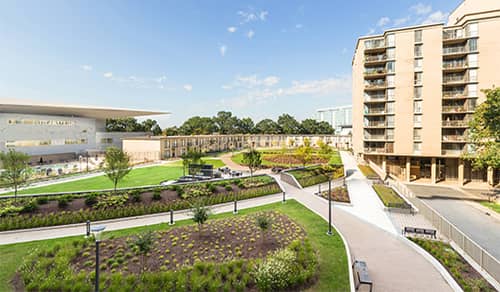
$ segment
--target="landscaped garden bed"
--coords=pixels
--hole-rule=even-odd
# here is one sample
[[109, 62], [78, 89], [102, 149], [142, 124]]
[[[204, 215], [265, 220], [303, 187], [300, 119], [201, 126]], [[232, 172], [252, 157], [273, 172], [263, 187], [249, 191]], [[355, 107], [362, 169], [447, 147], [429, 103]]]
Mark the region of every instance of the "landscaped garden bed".
[[[340, 187], [332, 188], [331, 193], [331, 197], [333, 201], [337, 202], [346, 203], [350, 203], [350, 199], [347, 187], [341, 186]], [[329, 199], [329, 191], [327, 190], [322, 190], [319, 196], [327, 200]]]
[[[259, 150], [262, 156], [262, 167], [266, 168], [277, 167], [283, 168], [298, 167], [303, 166], [303, 164], [299, 157], [295, 153], [295, 149], [287, 149], [285, 150]], [[320, 153], [318, 149], [312, 149], [311, 157], [308, 164], [342, 164], [341, 159], [338, 151], [333, 150], [328, 154], [324, 154]], [[243, 153], [238, 153], [230, 157], [234, 162], [241, 165], [245, 165], [243, 161]]]
[[[328, 225], [323, 219], [294, 200], [287, 200], [286, 205], [280, 202], [253, 208], [239, 210], [239, 214], [235, 216], [231, 213], [215, 214], [211, 216], [207, 224], [216, 219], [230, 218], [232, 220], [244, 215], [252, 215], [256, 213], [272, 211], [286, 215], [289, 219], [298, 224], [304, 231], [306, 236], [304, 240], [308, 241], [316, 253], [318, 261], [317, 266], [317, 271], [313, 279], [314, 283], [310, 287], [304, 286], [303, 289], [298, 288], [294, 290], [325, 291], [350, 291], [349, 276], [349, 267], [345, 247], [341, 238], [334, 228], [334, 236], [325, 236], [325, 231]], [[81, 241], [83, 236], [70, 237], [5, 245], [0, 245], [0, 253], [2, 257], [0, 264], [0, 291], [16, 291], [13, 283], [22, 283], [21, 273], [16, 274], [24, 264], [22, 259], [29, 255], [35, 256], [42, 253], [47, 253], [61, 247], [72, 246], [72, 242], [76, 240]], [[139, 234], [149, 231], [158, 231], [163, 232], [180, 227], [194, 224], [192, 219], [177, 221], [175, 225], [159, 224], [145, 226], [105, 232], [102, 243], [112, 239], [127, 238], [134, 238]], [[236, 276], [232, 269], [239, 270], [234, 263], [227, 261], [228, 266], [221, 268], [224, 270], [229, 269], [229, 275], [226, 279], [232, 279]], [[152, 283], [152, 279], [161, 276], [152, 272], [145, 272], [145, 278]], [[130, 261], [135, 257], [139, 257], [139, 266], [141, 257], [134, 254], [131, 258], [124, 253], [124, 258], [128, 256]], [[137, 275], [127, 275], [133, 282], [137, 279]], [[76, 284], [70, 287], [71, 292], [82, 285]], [[83, 254], [83, 241], [78, 251]], [[86, 292], [93, 289], [86, 284]], [[159, 291], [162, 289], [149, 289], [148, 291]], [[255, 244], [260, 246], [260, 241], [256, 240]], [[92, 241], [91, 245], [87, 244], [85, 248], [94, 245]], [[124, 287], [129, 282], [123, 281]], [[181, 244], [182, 235], [177, 246]], [[285, 235], [290, 234], [285, 229]], [[37, 277], [36, 272], [31, 275]], [[53, 278], [56, 282], [60, 278]], [[89, 253], [92, 254], [92, 246]], [[101, 248], [102, 252], [107, 248]], [[110, 273], [109, 270], [102, 273]], [[51, 262], [50, 258], [45, 260]], [[162, 291], [169, 291], [167, 288]], [[196, 233], [193, 238], [197, 238]], [[124, 289], [116, 289], [121, 291]]]
[[[269, 291], [297, 289], [310, 286], [316, 279], [318, 268], [318, 258], [303, 228], [287, 216], [279, 212], [267, 211], [231, 218], [208, 221], [202, 228], [192, 225], [156, 231], [143, 236], [148, 236], [152, 239], [147, 252], [139, 248], [136, 235], [105, 239], [100, 245], [100, 288], [107, 291], [235, 291], [254, 290]], [[79, 239], [65, 245], [55, 245], [51, 249], [35, 253], [25, 260], [13, 282], [17, 289], [31, 291], [92, 291], [95, 275], [95, 249], [92, 240]], [[261, 215], [269, 221], [268, 230], [262, 230], [256, 222]]]
[[335, 179], [340, 178], [344, 176], [344, 169], [342, 165], [329, 165], [325, 166], [316, 166], [305, 168], [301, 168], [285, 171], [289, 174], [295, 177], [295, 178], [302, 187], [306, 187], [326, 182], [330, 179], [328, 178]]
[[361, 165], [362, 164], [358, 165], [358, 167], [363, 174], [363, 175], [369, 179], [379, 179], [379, 177], [378, 175], [370, 166], [366, 165]]
[[70, 195], [46, 196], [31, 198], [6, 199], [0, 200], [0, 231], [8, 230], [78, 223], [88, 220], [93, 221], [165, 212], [172, 210], [188, 209], [195, 200], [203, 199], [206, 205], [211, 205], [262, 196], [282, 192], [277, 183], [269, 175], [252, 177], [200, 183], [141, 189], [131, 191], [114, 193], [108, 192], [100, 192], [77, 195]]
[[448, 271], [461, 287], [465, 291], [496, 291], [471, 265], [467, 263], [465, 259], [458, 254], [450, 245], [443, 242], [410, 237], [409, 239], [419, 245], [437, 259]]
[[390, 187], [386, 186], [382, 184], [373, 184], [373, 188], [384, 205], [385, 206], [389, 208], [411, 209], [411, 205], [406, 202], [403, 198]]

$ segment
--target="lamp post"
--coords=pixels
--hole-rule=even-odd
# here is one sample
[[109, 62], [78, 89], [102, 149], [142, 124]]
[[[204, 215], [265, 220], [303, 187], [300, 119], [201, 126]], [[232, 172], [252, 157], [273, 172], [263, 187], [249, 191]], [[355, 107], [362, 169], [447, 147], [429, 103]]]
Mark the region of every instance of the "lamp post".
[[106, 226], [102, 225], [98, 225], [96, 226], [92, 226], [91, 229], [92, 234], [94, 235], [96, 247], [96, 259], [95, 278], [95, 292], [99, 292], [99, 242], [100, 244], [102, 234]]
[[328, 203], [329, 209], [329, 218], [327, 235], [330, 236], [334, 233], [332, 233], [331, 224], [332, 210], [331, 206], [332, 202], [331, 195], [331, 175], [329, 175], [328, 186], [328, 197], [329, 205]]

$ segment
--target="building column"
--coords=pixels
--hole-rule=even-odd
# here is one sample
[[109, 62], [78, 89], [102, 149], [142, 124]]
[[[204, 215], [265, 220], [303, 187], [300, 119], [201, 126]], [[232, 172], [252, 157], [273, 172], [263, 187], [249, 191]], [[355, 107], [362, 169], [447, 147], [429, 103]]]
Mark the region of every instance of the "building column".
[[437, 181], [437, 171], [436, 162], [436, 158], [432, 158], [431, 161], [431, 183], [435, 184]]
[[494, 169], [492, 167], [488, 167], [487, 170], [487, 182], [489, 185], [493, 185], [494, 183]]
[[463, 186], [464, 184], [464, 161], [461, 159], [459, 159], [458, 162], [458, 182], [459, 186]]
[[406, 172], [405, 170], [406, 177], [406, 181], [409, 182], [410, 182], [411, 176], [411, 157], [406, 157]]
[[387, 176], [387, 171], [386, 158], [384, 155], [382, 158], [382, 169], [384, 176]]

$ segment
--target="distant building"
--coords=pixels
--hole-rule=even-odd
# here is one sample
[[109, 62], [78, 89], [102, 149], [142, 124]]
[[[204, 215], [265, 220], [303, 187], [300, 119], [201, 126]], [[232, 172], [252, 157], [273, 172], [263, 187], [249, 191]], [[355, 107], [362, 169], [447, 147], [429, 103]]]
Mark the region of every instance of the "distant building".
[[334, 129], [336, 134], [345, 135], [351, 134], [352, 130], [352, 105], [336, 107], [321, 109], [317, 110], [318, 117], [317, 118], [318, 121], [327, 121]]
[[249, 134], [234, 134], [232, 135], [204, 135], [182, 136], [159, 136], [129, 137], [123, 139], [123, 150], [129, 154], [133, 161], [151, 161], [179, 157], [186, 153], [188, 149], [193, 149], [204, 152], [217, 152], [239, 150], [250, 147], [255, 148], [273, 148], [278, 149], [284, 147], [295, 147], [303, 145], [305, 139], [309, 139], [312, 146], [317, 146], [320, 140], [332, 147], [343, 149], [347, 149], [351, 148], [351, 135], [282, 135], [260, 134], [251, 135]]
[[7, 151], [11, 149], [26, 153], [32, 157], [32, 164], [57, 163], [76, 159], [80, 156], [104, 151], [109, 146], [122, 147], [122, 138], [132, 136], [145, 136], [144, 132], [135, 133], [129, 132], [106, 132], [106, 118], [120, 118], [164, 114], [166, 112], [159, 112], [110, 108], [85, 107], [81, 106], [49, 105], [12, 102], [0, 100], [0, 152]]

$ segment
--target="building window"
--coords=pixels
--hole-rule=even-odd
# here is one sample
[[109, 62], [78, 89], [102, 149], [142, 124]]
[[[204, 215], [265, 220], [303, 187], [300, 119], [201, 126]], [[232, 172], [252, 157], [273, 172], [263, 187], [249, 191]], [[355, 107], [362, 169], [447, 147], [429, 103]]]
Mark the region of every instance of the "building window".
[[419, 44], [421, 45], [415, 45], [414, 50], [414, 56], [417, 57], [422, 57], [423, 55], [423, 45]]
[[414, 153], [420, 153], [421, 151], [422, 145], [423, 144], [419, 142], [415, 142], [414, 144], [413, 142], [413, 149]]
[[389, 59], [390, 60], [395, 58], [395, 48], [388, 48], [386, 51], [387, 59]]
[[387, 122], [387, 126], [390, 127], [394, 127], [394, 116], [387, 116], [386, 118]]
[[390, 87], [394, 87], [395, 85], [395, 77], [394, 75], [391, 75], [387, 76], [387, 85]]
[[387, 103], [387, 107], [386, 105], [387, 109], [386, 111], [389, 115], [390, 114], [394, 113], [394, 104], [392, 101], [391, 103]]
[[421, 140], [421, 135], [422, 129], [418, 128], [413, 130], [413, 134], [414, 140], [419, 141]]
[[414, 85], [422, 85], [422, 83], [423, 73], [421, 72], [415, 72], [414, 75]]
[[417, 71], [422, 71], [423, 67], [423, 59], [415, 59], [414, 62], [414, 70]]
[[394, 138], [394, 129], [387, 129], [386, 132], [386, 139], [389, 140], [393, 140]]
[[422, 99], [422, 87], [414, 87], [414, 99]]
[[387, 99], [390, 100], [394, 100], [394, 91], [395, 93], [394, 89], [388, 89], [387, 92]]
[[414, 127], [421, 127], [422, 125], [422, 115], [414, 115]]
[[477, 37], [478, 35], [478, 24], [476, 23], [471, 23], [467, 26], [466, 31], [467, 29], [467, 36], [470, 37]]
[[472, 82], [477, 82], [477, 71], [476, 69], [472, 69], [468, 71], [469, 75], [469, 81]]
[[476, 52], [477, 50], [477, 39], [471, 39], [468, 41], [469, 51], [470, 52]]
[[386, 37], [386, 41], [387, 47], [394, 47], [395, 45], [395, 35], [393, 34], [388, 34]]
[[395, 69], [395, 63], [394, 61], [390, 61], [388, 62], [387, 63], [387, 73], [394, 73]]
[[468, 92], [468, 97], [477, 97], [478, 95], [477, 84], [470, 84], [467, 86]]
[[414, 33], [414, 39], [415, 43], [421, 43], [422, 41], [422, 30], [416, 30]]
[[478, 65], [478, 54], [469, 54], [467, 58], [468, 60], [468, 66], [471, 67], [477, 67]]
[[75, 122], [74, 121], [66, 120], [47, 120], [27, 119], [16, 120], [14, 119], [10, 119], [6, 122], [10, 125], [16, 125], [21, 124], [25, 125], [46, 126], [74, 126]]
[[414, 113], [422, 113], [422, 101], [414, 101]]

